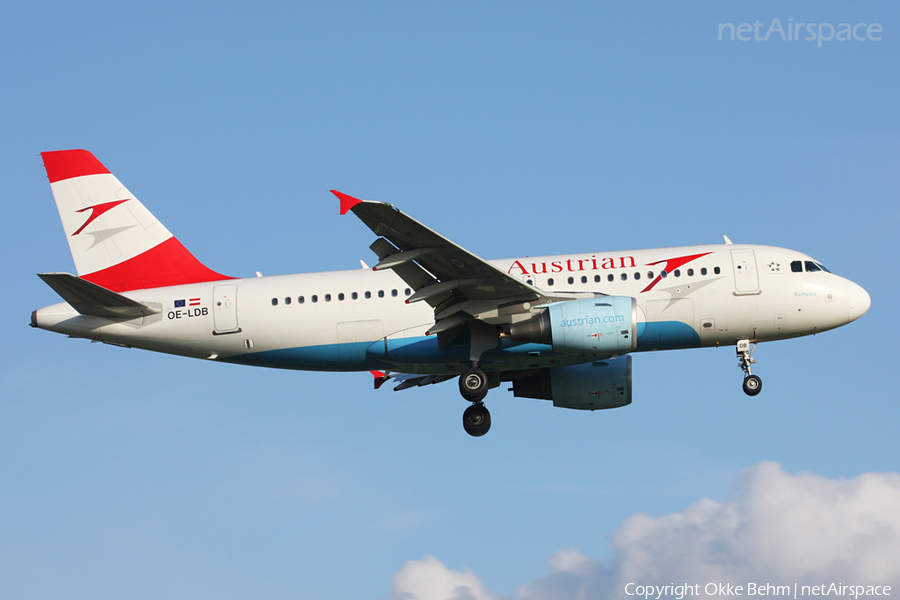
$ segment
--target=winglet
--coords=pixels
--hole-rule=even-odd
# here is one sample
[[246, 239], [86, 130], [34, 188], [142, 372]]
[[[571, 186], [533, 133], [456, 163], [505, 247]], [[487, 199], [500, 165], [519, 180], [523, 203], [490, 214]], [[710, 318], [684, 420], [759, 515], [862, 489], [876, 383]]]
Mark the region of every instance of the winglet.
[[387, 381], [392, 377], [388, 373], [381, 371], [376, 371], [374, 370], [369, 372], [374, 376], [374, 389], [378, 389]]
[[340, 199], [340, 214], [343, 215], [345, 214], [358, 204], [362, 203], [363, 201], [343, 193], [336, 190], [331, 190], [332, 193]]

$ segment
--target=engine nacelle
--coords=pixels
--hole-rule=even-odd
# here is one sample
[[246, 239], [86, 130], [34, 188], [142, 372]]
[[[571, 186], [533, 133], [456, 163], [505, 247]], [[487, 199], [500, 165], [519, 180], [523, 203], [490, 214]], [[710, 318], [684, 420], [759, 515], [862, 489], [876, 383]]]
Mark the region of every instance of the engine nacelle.
[[605, 356], [615, 356], [633, 351], [637, 344], [637, 307], [635, 298], [618, 296], [604, 296], [593, 298], [565, 301], [552, 304], [538, 316], [530, 320], [512, 325], [510, 331], [510, 338], [515, 341], [539, 343], [551, 345], [555, 351], [582, 355]]
[[592, 363], [543, 369], [533, 375], [513, 381], [513, 396], [552, 400], [555, 407], [586, 410], [593, 410], [615, 408], [628, 405], [632, 402], [631, 381], [631, 356], [621, 356], [620, 357]]

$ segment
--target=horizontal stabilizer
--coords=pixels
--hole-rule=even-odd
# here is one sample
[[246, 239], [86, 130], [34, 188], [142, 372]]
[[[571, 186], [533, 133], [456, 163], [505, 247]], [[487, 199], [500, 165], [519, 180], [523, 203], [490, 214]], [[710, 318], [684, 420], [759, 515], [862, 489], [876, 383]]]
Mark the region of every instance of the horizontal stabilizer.
[[68, 273], [46, 273], [37, 275], [46, 283], [80, 314], [120, 320], [130, 319], [157, 314], [160, 310], [152, 308], [83, 279]]

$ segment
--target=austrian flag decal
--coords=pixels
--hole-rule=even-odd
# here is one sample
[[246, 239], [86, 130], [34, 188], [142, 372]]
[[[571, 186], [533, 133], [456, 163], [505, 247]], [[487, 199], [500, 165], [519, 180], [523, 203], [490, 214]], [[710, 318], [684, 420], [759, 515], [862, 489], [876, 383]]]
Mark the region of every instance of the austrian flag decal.
[[175, 300], [174, 305], [175, 308], [184, 308], [189, 302], [189, 306], [198, 306], [202, 303], [200, 298], [192, 298], [188, 300], [183, 299]]

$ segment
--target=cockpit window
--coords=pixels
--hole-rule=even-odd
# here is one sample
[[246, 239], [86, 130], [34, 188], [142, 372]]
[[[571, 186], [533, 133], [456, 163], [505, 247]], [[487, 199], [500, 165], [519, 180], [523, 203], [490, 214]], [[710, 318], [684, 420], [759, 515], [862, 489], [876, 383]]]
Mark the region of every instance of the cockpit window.
[[819, 262], [810, 260], [804, 261], [798, 261], [800, 260], [791, 262], [791, 271], [796, 273], [805, 272], [811, 273], [814, 272], [823, 272], [832, 273]]

